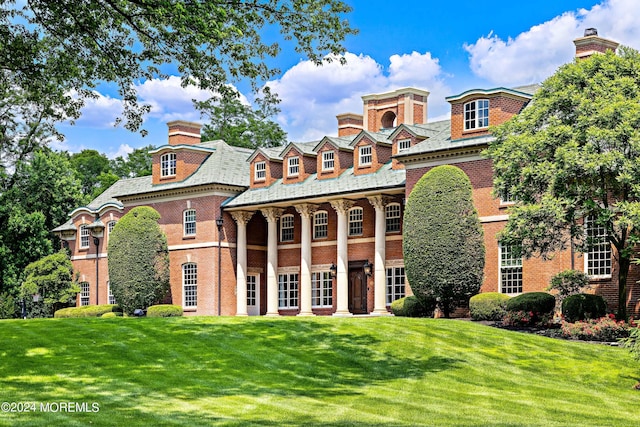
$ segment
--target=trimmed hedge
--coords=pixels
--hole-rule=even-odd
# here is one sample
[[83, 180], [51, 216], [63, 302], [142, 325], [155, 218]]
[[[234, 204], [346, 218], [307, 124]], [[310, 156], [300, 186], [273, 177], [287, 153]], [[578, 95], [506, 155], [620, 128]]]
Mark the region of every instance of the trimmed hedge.
[[70, 307], [58, 310], [54, 314], [54, 318], [68, 318], [91, 317], [99, 317], [106, 313], [113, 312], [122, 312], [122, 310], [117, 304], [106, 304], [104, 305], [93, 305], [78, 307]]
[[101, 318], [109, 318], [122, 317], [123, 315], [123, 313], [119, 312], [109, 312], [102, 314]]
[[403, 298], [398, 299], [392, 302], [391, 307], [391, 311], [395, 316], [404, 317], [428, 317], [432, 316], [436, 304], [435, 300], [429, 300], [426, 305], [420, 302], [415, 296], [411, 295]]
[[507, 300], [505, 308], [507, 312], [532, 312], [536, 314], [544, 314], [553, 313], [556, 301], [554, 296], [545, 292], [529, 292], [514, 297]]
[[600, 295], [586, 294], [577, 294], [566, 297], [563, 301], [562, 306], [562, 313], [566, 321], [571, 323], [587, 319], [596, 319], [606, 315], [607, 308], [605, 300]]
[[487, 292], [470, 297], [469, 305], [471, 318], [476, 321], [487, 320], [497, 321], [502, 319], [506, 313], [506, 303], [510, 298], [508, 295], [496, 292]]
[[155, 305], [148, 307], [147, 312], [147, 317], [176, 317], [183, 316], [183, 310], [181, 306], [176, 305], [164, 304], [159, 305]]

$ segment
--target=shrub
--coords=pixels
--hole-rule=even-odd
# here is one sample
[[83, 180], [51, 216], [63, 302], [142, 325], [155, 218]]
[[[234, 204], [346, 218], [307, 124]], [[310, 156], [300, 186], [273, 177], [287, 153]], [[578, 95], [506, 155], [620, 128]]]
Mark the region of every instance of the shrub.
[[406, 296], [408, 297], [401, 298], [392, 302], [391, 307], [391, 311], [395, 316], [404, 317], [429, 317], [433, 315], [436, 303], [434, 299], [429, 299], [425, 302], [420, 301], [416, 296]]
[[518, 312], [516, 311], [532, 312], [542, 314], [552, 313], [555, 306], [555, 299], [551, 294], [544, 292], [531, 292], [529, 293], [524, 293], [509, 299], [506, 303], [506, 310], [509, 312]]
[[120, 312], [108, 312], [103, 314], [99, 317], [103, 318], [107, 318], [122, 317], [122, 313]]
[[562, 313], [566, 322], [574, 322], [589, 319], [596, 319], [606, 315], [606, 303], [602, 297], [598, 295], [588, 294], [578, 294], [569, 296], [562, 302]]
[[70, 307], [58, 310], [54, 314], [54, 318], [68, 318], [91, 317], [99, 317], [106, 313], [113, 312], [122, 312], [122, 309], [118, 305], [112, 304], [107, 304], [103, 305], [94, 305], [78, 307]]
[[147, 317], [174, 317], [183, 316], [183, 310], [181, 306], [176, 305], [164, 304], [159, 305], [155, 305], [148, 307], [147, 312]]
[[14, 318], [18, 310], [18, 306], [16, 303], [15, 298], [8, 293], [2, 293], [0, 296], [0, 319], [7, 319]]
[[556, 290], [561, 300], [568, 296], [580, 293], [583, 289], [589, 285], [589, 278], [584, 272], [573, 270], [565, 270], [553, 276], [547, 290]]
[[469, 305], [471, 317], [474, 320], [502, 320], [506, 313], [505, 307], [506, 301], [510, 298], [508, 295], [496, 292], [488, 292], [473, 296], [470, 300]]
[[640, 359], [640, 327], [635, 327], [631, 329], [628, 338], [622, 340], [622, 347], [629, 349], [636, 359]]
[[562, 327], [562, 337], [567, 338], [591, 341], [613, 342], [624, 338], [629, 337], [629, 326], [623, 321], [616, 321], [615, 316], [611, 315], [611, 317], [602, 317], [598, 319], [592, 319], [584, 321], [580, 321], [573, 323], [563, 322]]

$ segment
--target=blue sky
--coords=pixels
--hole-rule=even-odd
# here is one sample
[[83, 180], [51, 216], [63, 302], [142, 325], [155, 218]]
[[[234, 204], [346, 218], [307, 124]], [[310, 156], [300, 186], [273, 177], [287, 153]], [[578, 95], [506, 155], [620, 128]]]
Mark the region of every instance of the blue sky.
[[[443, 98], [473, 88], [510, 87], [542, 81], [564, 63], [571, 61], [575, 52], [572, 40], [582, 36], [585, 28], [596, 27], [600, 36], [640, 49], [640, 0], [540, 0], [533, 2], [518, 2], [511, 0], [395, 2], [376, 0], [346, 0], [355, 9], [347, 18], [361, 33], [346, 40], [346, 67], [334, 63], [317, 68], [286, 46], [276, 63], [283, 72], [269, 84], [282, 100], [281, 113], [277, 119], [292, 141], [309, 141], [337, 133], [336, 114], [348, 112], [362, 113], [361, 96], [408, 86], [418, 87], [432, 92], [428, 101], [429, 121], [445, 118], [449, 115], [449, 105]], [[168, 79], [140, 82], [138, 89], [140, 98], [153, 106], [143, 126], [149, 133], [145, 138], [112, 125], [120, 109], [120, 102], [106, 84], [101, 86], [98, 99], [87, 103], [81, 119], [73, 126], [63, 125], [58, 127], [67, 137], [63, 143], [54, 143], [54, 148], [77, 152], [85, 148], [92, 148], [113, 157], [150, 144], [158, 146], [167, 142], [166, 121], [178, 119], [200, 121], [199, 115], [192, 107], [191, 98], [205, 99], [208, 95], [194, 88], [182, 89], [176, 76]], [[243, 91], [248, 86], [240, 82], [237, 86]]]

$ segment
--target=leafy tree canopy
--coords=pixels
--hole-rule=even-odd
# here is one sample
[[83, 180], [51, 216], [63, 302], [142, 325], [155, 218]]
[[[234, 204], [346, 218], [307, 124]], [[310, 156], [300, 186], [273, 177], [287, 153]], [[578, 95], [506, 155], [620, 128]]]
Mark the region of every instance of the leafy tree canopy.
[[148, 176], [152, 174], [152, 156], [148, 153], [155, 148], [152, 144], [144, 147], [135, 149], [125, 157], [119, 156], [110, 161], [110, 168], [112, 173], [118, 177], [123, 178], [131, 178], [135, 177]]
[[[614, 262], [618, 262], [619, 316], [625, 319], [627, 301], [626, 280], [635, 245], [640, 240], [640, 53], [628, 48], [621, 48], [618, 55], [611, 52], [566, 64], [544, 82], [525, 111], [492, 130], [496, 138], [485, 154], [494, 161], [494, 189], [498, 194], [510, 193], [518, 202], [510, 211], [509, 222], [500, 237], [503, 241], [521, 244], [523, 256], [548, 256], [573, 242], [578, 250], [585, 251], [596, 244], [609, 241], [615, 249]], [[607, 231], [603, 240], [586, 236], [581, 222], [588, 216]]]
[[110, 162], [106, 155], [91, 149], [85, 149], [80, 152], [73, 154], [70, 159], [72, 166], [77, 172], [82, 184], [82, 190], [84, 194], [91, 194], [98, 185], [97, 178], [101, 174], [109, 172]]

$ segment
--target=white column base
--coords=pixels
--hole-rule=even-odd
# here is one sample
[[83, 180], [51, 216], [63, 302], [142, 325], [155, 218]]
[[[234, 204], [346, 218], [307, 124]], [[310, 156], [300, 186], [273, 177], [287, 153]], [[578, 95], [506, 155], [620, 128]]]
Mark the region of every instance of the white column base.
[[331, 316], [338, 317], [352, 317], [353, 315], [354, 314], [348, 311], [337, 311]]
[[312, 312], [300, 312], [300, 313], [296, 315], [299, 317], [310, 317], [317, 316]]

